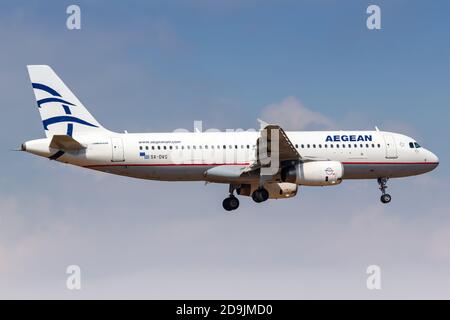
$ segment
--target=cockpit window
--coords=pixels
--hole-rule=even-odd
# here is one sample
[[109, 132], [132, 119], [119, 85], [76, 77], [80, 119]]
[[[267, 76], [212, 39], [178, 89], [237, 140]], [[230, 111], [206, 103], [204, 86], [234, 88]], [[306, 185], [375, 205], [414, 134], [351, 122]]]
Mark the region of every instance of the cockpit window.
[[418, 148], [422, 147], [416, 142], [414, 142], [414, 146], [417, 148]]
[[409, 143], [410, 148], [414, 148], [414, 143], [412, 142]]

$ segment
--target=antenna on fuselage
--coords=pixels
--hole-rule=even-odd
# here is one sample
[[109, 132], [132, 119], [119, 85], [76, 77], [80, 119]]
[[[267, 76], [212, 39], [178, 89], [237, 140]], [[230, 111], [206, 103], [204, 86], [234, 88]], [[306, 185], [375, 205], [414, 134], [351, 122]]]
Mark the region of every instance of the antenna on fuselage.
[[375, 125], [375, 129], [378, 133], [380, 131], [378, 127], [376, 126]]

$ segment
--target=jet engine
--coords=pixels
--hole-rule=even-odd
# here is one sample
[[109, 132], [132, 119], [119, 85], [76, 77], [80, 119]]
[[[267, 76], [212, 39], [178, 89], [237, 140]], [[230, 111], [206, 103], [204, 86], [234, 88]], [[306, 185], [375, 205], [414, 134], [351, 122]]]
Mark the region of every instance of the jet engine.
[[336, 185], [342, 182], [344, 171], [342, 163], [337, 161], [313, 161], [309, 162], [299, 163], [295, 165], [283, 168], [281, 172], [281, 178], [283, 182], [294, 183], [298, 185], [313, 186], [323, 186]]

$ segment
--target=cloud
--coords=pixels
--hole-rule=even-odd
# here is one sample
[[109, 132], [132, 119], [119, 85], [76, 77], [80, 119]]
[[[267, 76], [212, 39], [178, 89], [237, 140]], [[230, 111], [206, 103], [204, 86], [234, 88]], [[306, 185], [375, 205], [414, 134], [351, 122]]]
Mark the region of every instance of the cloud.
[[290, 96], [281, 101], [281, 102], [269, 105], [264, 108], [261, 114], [261, 118], [266, 122], [279, 124], [286, 130], [310, 130], [329, 129], [335, 126], [334, 125], [333, 121], [320, 113], [307, 108], [296, 98], [291, 96]]

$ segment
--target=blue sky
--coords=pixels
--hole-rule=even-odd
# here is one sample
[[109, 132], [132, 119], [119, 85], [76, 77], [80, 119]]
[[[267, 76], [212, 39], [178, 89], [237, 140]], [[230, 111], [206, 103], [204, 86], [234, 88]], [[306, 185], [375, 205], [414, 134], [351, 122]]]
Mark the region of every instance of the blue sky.
[[[143, 297], [156, 298], [179, 297], [293, 298], [326, 297], [449, 297], [450, 269], [450, 222], [447, 205], [449, 170], [448, 123], [450, 100], [450, 21], [447, 17], [450, 5], [444, 1], [187, 1], [80, 1], [83, 29], [71, 32], [65, 27], [67, 1], [18, 1], [0, 4], [1, 107], [5, 117], [1, 128], [2, 170], [0, 189], [0, 297]], [[195, 183], [176, 184], [134, 180], [91, 172], [8, 151], [26, 140], [44, 136], [25, 66], [29, 64], [50, 64], [102, 124], [115, 131], [171, 131], [178, 128], [192, 128], [194, 120], [202, 120], [204, 128], [257, 128], [257, 117], [296, 129], [370, 129], [374, 126], [411, 135], [441, 158], [441, 166], [429, 175], [389, 182], [393, 203], [389, 206], [380, 205], [375, 181], [349, 181], [336, 188], [302, 188], [295, 199], [258, 206], [245, 198], [237, 215], [225, 215], [220, 204], [228, 187]], [[84, 289], [76, 293], [65, 290], [65, 266], [78, 263], [86, 275]], [[365, 266], [379, 263], [387, 280], [381, 293], [365, 290]], [[379, 4], [382, 14], [382, 30], [370, 31], [366, 28], [367, 5]], [[287, 100], [296, 117], [280, 108]]]

